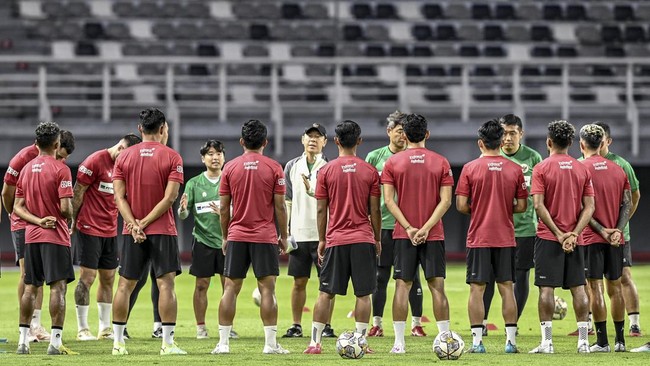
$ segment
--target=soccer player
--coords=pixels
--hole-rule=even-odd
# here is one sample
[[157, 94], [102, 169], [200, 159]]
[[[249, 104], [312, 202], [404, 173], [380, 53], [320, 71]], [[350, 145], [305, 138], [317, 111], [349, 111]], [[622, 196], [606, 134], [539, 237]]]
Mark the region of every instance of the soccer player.
[[612, 317], [615, 329], [615, 352], [625, 352], [624, 326], [625, 308], [621, 285], [621, 280], [623, 261], [622, 233], [628, 221], [632, 204], [630, 184], [624, 171], [615, 163], [599, 155], [599, 151], [604, 143], [605, 133], [603, 128], [595, 124], [587, 124], [580, 129], [580, 147], [584, 158], [581, 162], [585, 165], [592, 175], [595, 198], [595, 210], [589, 226], [584, 229], [580, 243], [585, 245], [586, 274], [591, 293], [591, 306], [597, 338], [597, 342], [589, 348], [591, 352], [610, 352], [606, 327], [607, 311], [603, 293], [603, 275], [607, 279], [606, 283], [610, 300]]
[[[623, 246], [624, 259], [623, 257], [623, 268], [621, 281], [626, 310], [630, 321], [629, 335], [633, 337], [638, 337], [642, 335], [640, 326], [639, 315], [639, 298], [636, 286], [633, 280], [631, 272], [632, 262], [629, 222], [623, 231], [625, 243]], [[600, 122], [595, 123], [603, 128], [606, 134], [605, 143], [601, 149], [599, 154], [607, 159], [611, 160], [623, 168], [628, 178], [631, 187], [632, 199], [632, 207], [630, 213], [630, 220], [637, 209], [640, 198], [639, 182], [633, 169], [629, 162], [620, 156], [613, 153], [609, 150], [612, 140], [610, 128], [606, 123]]]
[[57, 160], [62, 160], [65, 164], [65, 160], [72, 154], [75, 149], [75, 140], [73, 135], [70, 131], [66, 130], [61, 130], [60, 147], [56, 152], [56, 156]]
[[[317, 204], [314, 194], [317, 172], [328, 162], [321, 152], [327, 142], [326, 129], [321, 125], [316, 123], [306, 128], [301, 140], [305, 150], [302, 155], [291, 160], [286, 164], [284, 171], [287, 183], [285, 199], [289, 218], [289, 231], [297, 243], [298, 247], [289, 253], [289, 263], [288, 274], [294, 277], [294, 283], [291, 294], [291, 303], [293, 324], [282, 337], [303, 337], [301, 322], [303, 309], [306, 301], [306, 289], [310, 276], [313, 263], [316, 267], [319, 277], [321, 270], [318, 261], [317, 249], [318, 245], [318, 235], [316, 218]], [[332, 301], [327, 322], [323, 331], [323, 337], [336, 337], [330, 324], [334, 305]]]
[[115, 163], [113, 178], [116, 205], [124, 221], [124, 245], [120, 262], [120, 278], [113, 302], [113, 328], [114, 342], [112, 355], [128, 355], [123, 336], [128, 314], [129, 298], [149, 260], [153, 268], [160, 291], [159, 308], [162, 322], [163, 336], [160, 355], [187, 354], [174, 343], [174, 333], [177, 311], [177, 305], [174, 287], [175, 278], [181, 271], [175, 222], [171, 206], [177, 197], [180, 186], [183, 182], [183, 163], [180, 154], [160, 142], [167, 140], [169, 127], [164, 114], [154, 107], [141, 111], [139, 128], [143, 142], [122, 152]]
[[[395, 239], [393, 239], [393, 231], [395, 227], [395, 219], [386, 207], [384, 197], [382, 192], [381, 202], [382, 222], [381, 240], [382, 244], [382, 252], [378, 261], [377, 274], [377, 288], [372, 297], [373, 325], [367, 335], [382, 337], [383, 333], [382, 319], [387, 297], [387, 288], [391, 275], [391, 271], [395, 257]], [[406, 143], [404, 136], [403, 124], [407, 115], [399, 111], [395, 111], [387, 117], [387, 124], [386, 131], [389, 138], [389, 145], [372, 151], [367, 155], [365, 160], [372, 165], [381, 173], [388, 158], [405, 149]], [[419, 273], [418, 269], [408, 296], [411, 307], [412, 320], [411, 331], [411, 336], [426, 336], [421, 324], [423, 297]]]
[[[223, 239], [222, 249], [225, 256], [224, 270], [225, 282], [224, 291], [219, 308], [219, 328], [220, 340], [212, 352], [214, 354], [229, 353], [229, 338], [236, 309], [236, 300], [251, 263], [261, 296], [260, 315], [264, 326], [265, 340], [263, 354], [285, 354], [290, 353], [277, 343], [277, 305], [275, 299], [275, 285], [279, 270], [278, 255], [287, 249], [287, 215], [285, 203], [285, 178], [281, 165], [262, 154], [268, 142], [266, 126], [258, 120], [249, 120], [242, 126], [240, 142], [244, 150], [244, 154], [232, 160], [223, 171], [219, 190], [220, 200], [220, 220]], [[274, 217], [277, 221], [280, 239], [278, 239]], [[231, 217], [231, 203], [233, 212]]]
[[[208, 140], [200, 149], [201, 160], [207, 170], [190, 179], [186, 184], [179, 206], [179, 217], [184, 220], [192, 213], [194, 220], [192, 251], [192, 262], [189, 273], [196, 277], [193, 299], [193, 303], [196, 322], [196, 339], [208, 339], [209, 335], [205, 323], [205, 316], [208, 304], [207, 292], [212, 278], [215, 274], [219, 274], [222, 290], [224, 286], [223, 270], [224, 266], [224, 255], [222, 251], [222, 234], [218, 216], [213, 213], [219, 214], [219, 189], [222, 171], [225, 160], [225, 150], [222, 142], [215, 140]], [[230, 338], [237, 338], [236, 333], [231, 330]]]
[[[528, 299], [529, 291], [529, 270], [534, 267], [533, 258], [535, 235], [537, 227], [537, 218], [534, 208], [532, 195], [529, 194], [526, 211], [521, 213], [515, 212], [514, 216], [515, 238], [517, 245], [515, 252], [515, 271], [514, 290], [517, 307], [517, 320], [521, 317]], [[535, 165], [542, 161], [541, 155], [536, 151], [521, 143], [524, 133], [522, 121], [517, 115], [509, 114], [498, 119], [505, 131], [501, 151], [501, 155], [520, 165], [525, 179], [528, 191], [530, 190], [531, 180]], [[485, 314], [483, 322], [483, 337], [488, 334], [487, 319], [494, 292], [494, 281], [489, 281], [486, 286], [484, 296], [484, 302]]]
[[[2, 190], [2, 199], [4, 207], [10, 217], [10, 222], [11, 234], [16, 256], [16, 265], [19, 266], [20, 272], [18, 287], [18, 298], [20, 304], [25, 288], [25, 271], [24, 267], [25, 243], [25, 232], [26, 222], [19, 218], [17, 214], [13, 211], [14, 206], [16, 187], [21, 172], [24, 166], [39, 155], [39, 151], [35, 143], [20, 150], [11, 160], [4, 178], [4, 182]], [[50, 335], [41, 324], [41, 311], [43, 299], [43, 286], [36, 288], [36, 297], [33, 314], [31, 320], [29, 334], [30, 341], [50, 341]]]
[[550, 156], [537, 165], [533, 173], [531, 194], [533, 194], [535, 210], [541, 221], [538, 226], [534, 252], [535, 272], [535, 285], [539, 287], [539, 295], [538, 308], [542, 338], [541, 344], [528, 353], [553, 353], [552, 332], [552, 319], [554, 307], [554, 288], [561, 287], [571, 291], [578, 330], [578, 353], [589, 353], [588, 334], [588, 317], [589, 305], [585, 287], [584, 255], [582, 246], [576, 246], [578, 237], [590, 220], [594, 211], [594, 192], [589, 171], [578, 161], [567, 154], [575, 134], [575, 128], [568, 122], [561, 120], [552, 122], [548, 125], [547, 144]]
[[55, 122], [44, 122], [39, 124], [36, 130], [36, 143], [40, 155], [25, 165], [17, 185], [14, 206], [15, 214], [26, 222], [25, 235], [25, 288], [20, 307], [20, 336], [17, 350], [17, 354], [29, 354], [28, 333], [30, 327], [28, 323], [33, 313], [37, 289], [45, 283], [50, 287], [50, 302], [49, 307], [52, 323], [52, 329], [47, 354], [52, 355], [69, 355], [76, 354], [61, 343], [66, 307], [65, 297], [68, 283], [73, 281], [75, 277], [71, 259], [69, 230], [66, 220], [72, 218], [72, 182], [70, 169], [60, 161], [56, 160], [56, 153], [60, 145], [60, 128]]
[[[371, 302], [370, 296], [376, 289], [376, 258], [381, 252], [380, 230], [381, 224], [379, 174], [373, 166], [356, 156], [356, 150], [361, 141], [361, 129], [355, 121], [347, 120], [337, 125], [334, 139], [340, 156], [319, 170], [315, 196], [318, 201], [317, 218], [319, 239], [318, 254], [322, 264], [320, 282], [320, 291], [314, 309], [310, 344], [303, 353], [308, 354], [320, 354], [322, 350], [321, 343], [322, 332], [329, 315], [330, 303], [336, 295], [346, 295], [349, 281], [352, 280], [356, 302], [354, 311], [356, 324], [356, 332], [365, 337], [369, 323]], [[368, 220], [368, 210], [370, 210], [370, 220]]]
[[526, 212], [528, 195], [527, 187], [521, 167], [502, 156], [499, 150], [504, 134], [504, 129], [498, 120], [492, 120], [483, 124], [478, 131], [478, 145], [482, 156], [466, 164], [463, 168], [456, 191], [456, 204], [458, 211], [471, 216], [467, 239], [467, 276], [466, 281], [470, 286], [468, 309], [473, 340], [469, 353], [486, 353], [482, 340], [484, 312], [484, 295], [486, 284], [494, 279], [497, 283], [502, 300], [502, 309], [506, 330], [505, 353], [519, 353], [516, 344], [517, 318], [517, 306], [512, 285], [515, 278], [515, 260], [516, 246], [513, 213]]
[[[426, 141], [429, 137], [428, 124], [423, 115], [411, 114], [406, 117], [403, 127], [407, 143], [407, 150], [393, 156], [386, 161], [382, 175], [383, 190], [386, 206], [396, 219], [396, 225], [393, 234], [395, 241], [395, 267], [393, 276], [396, 281], [396, 287], [393, 302], [393, 325], [395, 333], [395, 340], [391, 353], [406, 353], [404, 335], [408, 304], [408, 294], [411, 289], [419, 265], [421, 265], [433, 299], [433, 309], [439, 332], [449, 330], [449, 306], [444, 287], [446, 268], [443, 225], [441, 219], [451, 205], [453, 180], [451, 168], [446, 158], [426, 148]], [[395, 203], [395, 193], [398, 199]]]
[[[75, 299], [78, 327], [77, 340], [84, 341], [112, 338], [111, 320], [113, 285], [116, 269], [118, 265], [117, 230], [117, 208], [114, 201], [112, 177], [115, 160], [127, 148], [142, 141], [137, 135], [128, 134], [112, 147], [95, 152], [86, 158], [79, 167], [74, 188], [72, 234], [76, 233], [76, 239], [80, 257], [80, 277], [75, 290]], [[89, 292], [98, 274], [99, 276], [99, 287], [97, 293], [97, 302], [99, 317], [98, 337], [93, 336], [88, 325]]]

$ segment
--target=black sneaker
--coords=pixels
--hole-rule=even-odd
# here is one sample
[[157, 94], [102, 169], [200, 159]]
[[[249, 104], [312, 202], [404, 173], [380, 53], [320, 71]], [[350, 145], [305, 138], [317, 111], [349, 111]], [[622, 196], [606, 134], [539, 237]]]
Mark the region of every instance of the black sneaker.
[[158, 327], [155, 331], [152, 332], [152, 338], [162, 338], [162, 334], [163, 332], [162, 327]]
[[283, 338], [299, 337], [303, 337], [303, 335], [302, 328], [300, 324], [293, 324], [287, 331], [285, 335], [283, 335]]
[[123, 338], [126, 339], [130, 339], [130, 336], [128, 332], [126, 326], [123, 332]]
[[337, 337], [334, 332], [330, 324], [326, 324], [326, 325], [322, 332], [322, 337], [329, 338], [335, 338]]

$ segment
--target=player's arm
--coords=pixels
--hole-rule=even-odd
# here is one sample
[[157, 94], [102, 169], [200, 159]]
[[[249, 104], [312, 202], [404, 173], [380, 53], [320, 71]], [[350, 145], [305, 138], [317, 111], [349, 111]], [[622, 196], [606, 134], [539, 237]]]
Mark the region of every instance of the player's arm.
[[545, 194], [534, 194], [533, 196], [534, 208], [537, 215], [542, 221], [556, 237], [561, 244], [564, 240], [563, 236], [565, 234], [559, 229], [553, 220], [547, 208], [544, 203]]
[[592, 217], [595, 210], [595, 202], [593, 196], [583, 196], [582, 201], [582, 209], [579, 216], [578, 221], [575, 227], [572, 231], [576, 236], [580, 234], [584, 228], [588, 225]]
[[632, 203], [630, 212], [629, 216], [630, 220], [634, 214], [635, 213], [639, 203], [641, 194], [640, 193], [640, 189], [634, 190], [636, 191], [631, 192], [631, 203]]
[[285, 203], [285, 194], [274, 194], [274, 205], [275, 215], [278, 223], [280, 234], [280, 239], [287, 239], [288, 235], [287, 230], [287, 224], [288, 220], [287, 213], [287, 209]]
[[19, 197], [14, 200], [14, 206], [12, 211], [16, 213], [16, 215], [25, 221], [43, 228], [47, 228], [52, 229], [56, 227], [56, 218], [52, 216], [48, 216], [43, 218], [38, 217], [34, 215], [26, 208], [25, 203], [25, 197]]
[[74, 185], [72, 204], [72, 220], [76, 221], [78, 214], [83, 203], [83, 200], [85, 193], [89, 186], [82, 184], [78, 181]]
[[322, 261], [326, 244], [326, 235], [328, 219], [328, 199], [317, 199], [317, 226], [319, 238], [318, 255], [320, 260]]
[[458, 195], [457, 193], [456, 198], [456, 205], [457, 211], [458, 211], [463, 214], [470, 215], [471, 213], [471, 207], [469, 201], [469, 197], [462, 195]]
[[193, 206], [194, 202], [193, 201], [193, 197], [192, 193], [193, 189], [193, 185], [191, 181], [186, 184], [184, 192], [181, 196], [181, 198], [178, 210], [178, 214], [180, 219], [184, 220], [189, 216], [190, 210], [189, 208]]
[[147, 227], [147, 226], [155, 221], [171, 208], [174, 202], [176, 201], [180, 187], [181, 183], [174, 181], [168, 181], [165, 191], [164, 196], [145, 217], [140, 220], [139, 224], [142, 230]]
[[231, 214], [230, 210], [231, 202], [231, 195], [220, 195], [220, 223], [222, 231], [223, 245], [222, 243], [224, 249], [226, 244], [227, 246], [228, 230], [231, 219]]
[[376, 249], [377, 255], [380, 255], [382, 250], [381, 243], [381, 226], [382, 222], [380, 200], [380, 196], [370, 196], [369, 200], [370, 218], [373, 230]]
[[1, 191], [3, 205], [7, 213], [9, 214], [13, 213], [15, 196], [16, 186], [5, 183], [3, 184], [2, 193]]
[[452, 196], [452, 186], [441, 186], [439, 194], [440, 196], [440, 201], [434, 210], [431, 216], [425, 223], [421, 229], [423, 230], [430, 231], [441, 219], [451, 206]]
[[64, 197], [60, 198], [60, 212], [63, 217], [67, 219], [72, 219], [73, 215], [73, 209], [72, 198], [68, 197]]
[[114, 199], [117, 207], [124, 221], [124, 225], [137, 225], [128, 201], [126, 199], [126, 188], [124, 180], [115, 179], [113, 180], [114, 188]]
[[389, 211], [395, 218], [397, 222], [406, 230], [408, 230], [412, 227], [408, 221], [395, 201], [395, 188], [393, 185], [386, 183], [382, 183], [384, 198], [384, 202], [386, 207]]
[[633, 199], [633, 194], [630, 190], [626, 189], [623, 193], [622, 202], [619, 212], [618, 220], [617, 225], [617, 229], [622, 232], [627, 224], [632, 215], [634, 206]]
[[527, 198], [517, 198], [516, 201], [516, 203], [513, 210], [515, 214], [516, 213], [522, 213], [526, 211], [527, 209]]

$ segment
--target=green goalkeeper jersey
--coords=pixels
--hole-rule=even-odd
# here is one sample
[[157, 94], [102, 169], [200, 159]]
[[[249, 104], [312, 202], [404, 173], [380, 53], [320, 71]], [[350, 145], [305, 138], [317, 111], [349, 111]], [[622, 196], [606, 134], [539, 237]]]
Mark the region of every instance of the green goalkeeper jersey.
[[[639, 188], [639, 182], [632, 167], [629, 162], [620, 156], [610, 152], [605, 156], [605, 158], [614, 162], [622, 168], [625, 172], [628, 178], [631, 188], [631, 192], [636, 192]], [[630, 237], [629, 222], [625, 227], [623, 232], [625, 242], [630, 241]]]
[[[533, 172], [533, 167], [542, 161], [541, 155], [536, 151], [520, 143], [520, 147], [514, 155], [508, 155], [501, 149], [501, 154], [505, 157], [521, 166], [529, 193], [530, 193], [532, 176]], [[537, 216], [534, 207], [532, 195], [529, 194], [526, 211], [522, 213], [514, 213], [515, 237], [531, 237], [536, 235], [537, 225]]]
[[204, 172], [188, 180], [184, 193], [187, 195], [188, 209], [194, 216], [194, 226], [192, 234], [196, 240], [209, 247], [219, 249], [222, 247], [222, 233], [219, 215], [212, 213], [210, 202], [218, 203], [220, 199], [219, 192], [220, 179], [216, 183], [212, 183], [205, 175]]
[[[368, 163], [372, 165], [379, 171], [380, 175], [384, 167], [385, 162], [394, 154], [389, 148], [390, 147], [386, 146], [369, 152], [365, 159]], [[381, 206], [382, 218], [382, 225], [381, 229], [393, 230], [395, 226], [395, 219], [386, 207], [383, 194], [383, 188], [380, 202]]]

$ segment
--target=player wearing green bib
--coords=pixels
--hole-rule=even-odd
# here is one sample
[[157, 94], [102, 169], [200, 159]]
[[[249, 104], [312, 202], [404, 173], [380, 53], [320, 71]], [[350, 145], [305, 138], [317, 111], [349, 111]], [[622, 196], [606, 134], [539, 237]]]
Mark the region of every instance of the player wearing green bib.
[[[381, 235], [382, 249], [377, 268], [377, 284], [376, 291], [372, 294], [373, 325], [367, 336], [383, 336], [382, 319], [387, 296], [386, 291], [394, 260], [394, 241], [392, 236], [395, 225], [395, 219], [386, 207], [382, 191], [381, 201], [380, 201], [382, 217]], [[387, 134], [389, 138], [389, 145], [372, 151], [367, 155], [365, 160], [376, 168], [381, 175], [385, 163], [392, 155], [405, 149], [406, 143], [402, 125], [406, 118], [407, 114], [397, 111], [387, 117]], [[412, 336], [427, 336], [421, 325], [422, 309], [422, 290], [418, 270], [409, 294], [409, 301], [411, 305], [412, 321]]]
[[[223, 274], [224, 264], [224, 255], [222, 251], [222, 233], [218, 213], [220, 199], [219, 194], [219, 187], [222, 170], [225, 160], [225, 152], [223, 144], [219, 141], [209, 139], [200, 150], [201, 158], [207, 170], [192, 178], [187, 182], [180, 202], [179, 215], [181, 219], [185, 219], [192, 213], [194, 220], [192, 251], [192, 263], [190, 269], [190, 274], [196, 277], [193, 303], [197, 327], [196, 339], [205, 339], [209, 337], [205, 322], [205, 318], [208, 302], [207, 291], [210, 285], [211, 277], [219, 273], [223, 290], [224, 280]], [[231, 330], [231, 338], [236, 338], [237, 334]]]
[[[629, 318], [630, 324], [629, 335], [633, 337], [641, 336], [641, 332], [639, 318], [639, 298], [636, 286], [632, 278], [631, 271], [632, 262], [631, 257], [631, 245], [630, 240], [629, 221], [623, 231], [625, 243], [624, 247], [623, 270], [621, 280], [626, 310]], [[607, 159], [613, 161], [621, 167], [625, 171], [631, 187], [632, 197], [632, 207], [630, 213], [630, 220], [637, 208], [640, 197], [639, 182], [631, 165], [622, 157], [610, 152], [609, 147], [612, 142], [609, 124], [601, 122], [594, 123], [605, 129], [606, 139], [604, 146], [600, 151], [599, 154]]]
[[[527, 208], [525, 212], [514, 214], [515, 237], [517, 243], [515, 265], [516, 269], [514, 291], [518, 309], [517, 320], [521, 316], [526, 304], [529, 293], [529, 270], [534, 267], [533, 261], [534, 243], [537, 227], [537, 217], [531, 196], [529, 196]], [[541, 155], [536, 151], [521, 143], [524, 133], [522, 121], [519, 117], [513, 114], [508, 114], [499, 119], [505, 131], [500, 154], [521, 166], [529, 193], [534, 166], [542, 161]], [[487, 284], [484, 296], [485, 317], [483, 331], [483, 336], [487, 335], [487, 320], [490, 306], [494, 293], [494, 280]]]

